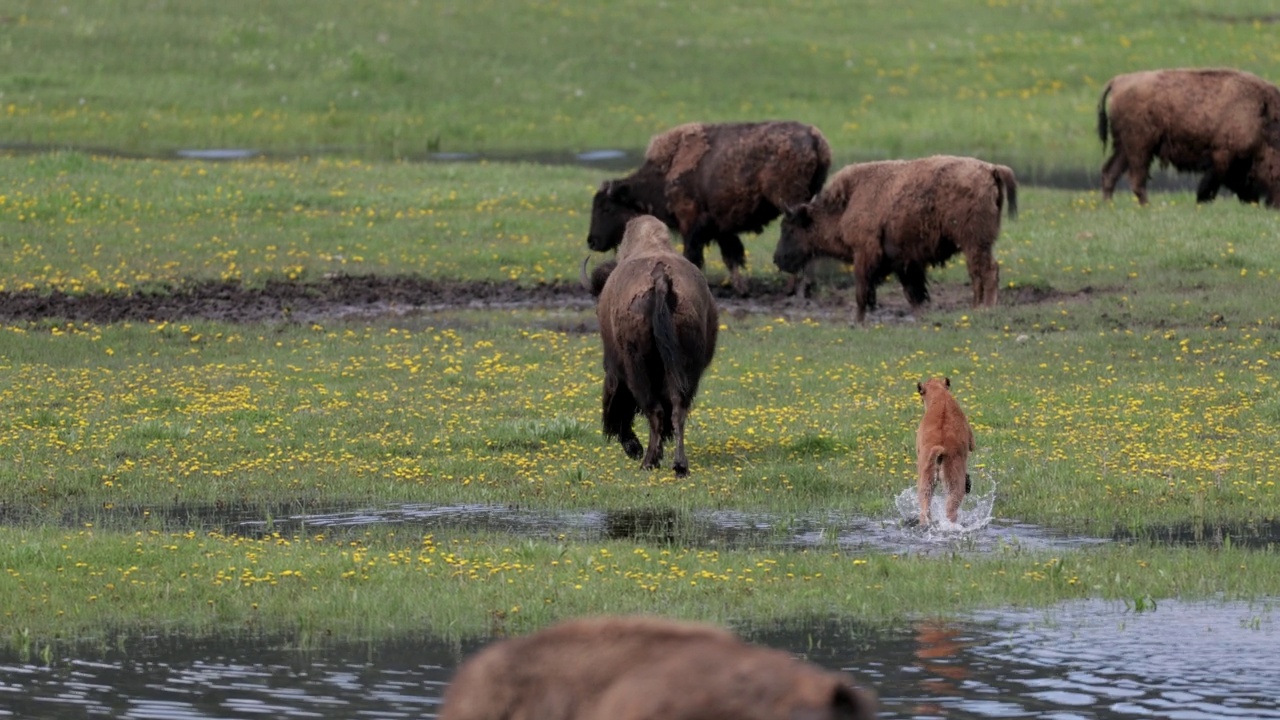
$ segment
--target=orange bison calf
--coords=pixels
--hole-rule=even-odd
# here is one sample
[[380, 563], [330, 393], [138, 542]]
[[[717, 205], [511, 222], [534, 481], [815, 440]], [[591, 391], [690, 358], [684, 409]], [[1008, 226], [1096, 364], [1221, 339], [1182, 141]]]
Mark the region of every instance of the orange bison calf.
[[1130, 187], [1142, 205], [1148, 202], [1146, 183], [1153, 158], [1184, 172], [1204, 172], [1196, 193], [1197, 202], [1211, 202], [1224, 184], [1243, 202], [1265, 201], [1270, 207], [1280, 205], [1280, 89], [1248, 72], [1220, 69], [1175, 69], [1127, 73], [1112, 78], [1104, 88], [1097, 109], [1097, 131], [1105, 149], [1109, 128], [1113, 150], [1101, 169], [1103, 199], [1111, 198], [1119, 177], [1127, 171]]
[[782, 272], [797, 273], [816, 257], [831, 257], [854, 265], [858, 323], [876, 304], [876, 287], [892, 273], [900, 280], [914, 315], [929, 298], [925, 268], [945, 264], [957, 251], [964, 254], [972, 286], [973, 306], [996, 304], [999, 269], [991, 251], [1001, 228], [1001, 211], [1007, 196], [1009, 217], [1016, 215], [1016, 181], [1012, 169], [967, 157], [935, 156], [921, 159], [871, 162], [847, 166], [834, 175], [820, 194], [807, 203], [787, 209], [773, 262]]
[[710, 626], [642, 617], [603, 617], [568, 621], [535, 634], [492, 644], [465, 661], [445, 693], [440, 720], [729, 720], [861, 720], [875, 717], [875, 696], [854, 686], [851, 677], [804, 662], [783, 651], [750, 645], [722, 630]]
[[588, 278], [583, 264], [582, 283], [598, 298], [597, 311], [604, 354], [603, 431], [607, 437], [617, 437], [628, 457], [640, 457], [641, 445], [631, 426], [636, 413], [644, 413], [651, 431], [642, 462], [643, 469], [656, 469], [662, 457], [664, 439], [675, 438], [673, 469], [677, 475], [686, 475], [689, 467], [685, 449], [685, 425], [702, 375], [714, 356], [718, 327], [718, 312], [704, 276], [696, 267], [672, 248], [669, 229], [654, 216], [643, 215], [629, 221], [614, 262], [601, 264]]
[[976, 449], [972, 431], [962, 410], [950, 391], [950, 378], [934, 378], [916, 386], [923, 401], [924, 411], [917, 433], [918, 499], [920, 507], [920, 524], [926, 527], [930, 521], [930, 506], [936, 482], [942, 480], [947, 490], [946, 517], [952, 524], [957, 521], [959, 508], [964, 496], [970, 489], [967, 467], [969, 453]]

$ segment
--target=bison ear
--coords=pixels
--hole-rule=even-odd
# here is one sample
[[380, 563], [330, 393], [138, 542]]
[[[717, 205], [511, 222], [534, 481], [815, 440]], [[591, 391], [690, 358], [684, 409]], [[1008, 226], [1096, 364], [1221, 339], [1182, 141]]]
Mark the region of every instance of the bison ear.
[[950, 377], [944, 377], [944, 385], [949, 389], [951, 385], [949, 378]]
[[786, 219], [801, 229], [807, 228], [812, 225], [813, 220], [810, 203], [801, 204], [790, 206], [784, 210]]
[[925, 392], [923, 385], [919, 382], [918, 381], [916, 385], [917, 387], [917, 391], [919, 395], [924, 396]]

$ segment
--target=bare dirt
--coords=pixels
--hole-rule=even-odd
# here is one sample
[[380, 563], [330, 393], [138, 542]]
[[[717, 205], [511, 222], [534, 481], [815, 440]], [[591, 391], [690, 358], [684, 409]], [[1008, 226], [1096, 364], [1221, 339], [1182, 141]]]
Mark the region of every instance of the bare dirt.
[[[98, 324], [199, 319], [238, 323], [279, 322], [316, 322], [346, 319], [362, 319], [446, 310], [540, 308], [589, 310], [594, 305], [590, 294], [574, 281], [529, 285], [512, 282], [440, 280], [416, 276], [340, 275], [313, 281], [272, 280], [258, 287], [231, 282], [196, 282], [122, 292], [70, 293], [59, 290], [31, 290], [0, 292], [0, 321], [16, 322], [55, 319]], [[713, 282], [712, 288], [723, 313], [734, 315], [755, 313], [851, 319], [853, 311], [852, 287], [826, 283], [810, 299], [788, 294], [784, 279], [774, 279], [750, 278], [747, 294], [740, 296], [726, 285]], [[880, 307], [871, 318], [882, 323], [909, 318], [908, 308], [894, 282], [880, 286]], [[969, 287], [933, 284], [931, 309], [946, 310], [967, 307], [970, 296]], [[1048, 288], [1027, 288], [1003, 293], [1001, 303], [1018, 304], [1061, 301], [1068, 296]]]

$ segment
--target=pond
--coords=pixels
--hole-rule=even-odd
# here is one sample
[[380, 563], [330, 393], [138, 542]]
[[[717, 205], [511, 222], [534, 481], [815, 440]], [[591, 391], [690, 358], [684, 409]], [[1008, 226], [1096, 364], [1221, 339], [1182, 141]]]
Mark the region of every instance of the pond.
[[[788, 649], [826, 667], [846, 669], [881, 695], [882, 717], [1069, 718], [1280, 718], [1280, 632], [1273, 603], [1163, 601], [1156, 605], [1082, 601], [1043, 610], [1009, 610], [976, 614], [957, 621], [922, 620], [897, 628], [869, 628], [852, 619], [743, 631], [753, 641]], [[10, 650], [0, 653], [0, 717], [41, 718], [414, 718], [435, 716], [443, 690], [460, 660], [481, 645], [477, 642], [453, 643], [422, 639], [298, 649], [287, 639], [266, 637], [194, 641], [190, 638], [124, 637], [95, 650], [77, 650], [74, 656], [23, 661]]]

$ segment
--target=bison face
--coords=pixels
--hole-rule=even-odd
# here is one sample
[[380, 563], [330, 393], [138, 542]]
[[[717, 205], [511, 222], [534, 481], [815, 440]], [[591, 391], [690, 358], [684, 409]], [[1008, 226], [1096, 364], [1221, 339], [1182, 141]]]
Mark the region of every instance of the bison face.
[[627, 188], [612, 181], [606, 181], [598, 190], [593, 199], [591, 220], [587, 243], [591, 250], [602, 252], [615, 248], [620, 244], [628, 222], [642, 213], [630, 203], [630, 194]]
[[814, 256], [814, 246], [813, 237], [817, 230], [810, 207], [805, 205], [785, 211], [781, 227], [780, 236], [773, 259], [778, 269], [788, 273], [800, 273]]

